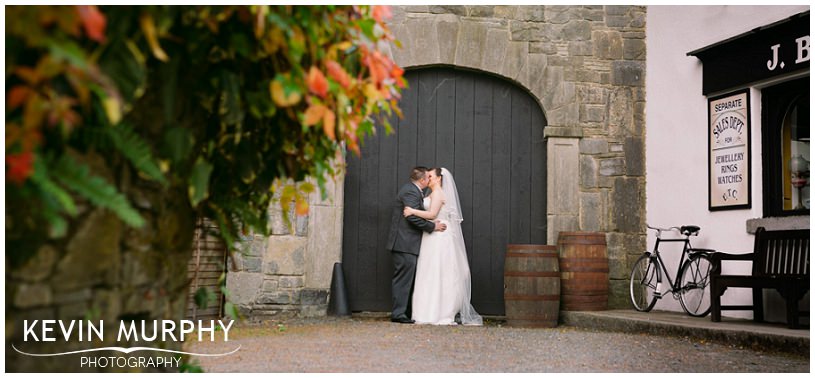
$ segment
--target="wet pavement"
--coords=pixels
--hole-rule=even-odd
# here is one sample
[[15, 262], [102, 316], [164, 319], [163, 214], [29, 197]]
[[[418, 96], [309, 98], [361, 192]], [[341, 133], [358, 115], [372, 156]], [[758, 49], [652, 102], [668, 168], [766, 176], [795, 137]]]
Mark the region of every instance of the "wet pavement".
[[[564, 317], [567, 324], [554, 328], [511, 328], [499, 319], [488, 319], [484, 327], [412, 325], [395, 324], [379, 314], [349, 318], [317, 318], [274, 321], [258, 325], [236, 325], [230, 332], [230, 342], [198, 342], [187, 344], [186, 351], [198, 353], [222, 353], [240, 347], [238, 352], [224, 357], [194, 357], [206, 372], [354, 372], [377, 373], [432, 372], [594, 372], [598, 373], [695, 372], [810, 372], [809, 354], [796, 350], [772, 348], [732, 342], [714, 337], [664, 334], [646, 329], [601, 330], [586, 320]], [[806, 347], [808, 351], [808, 330], [795, 330], [806, 335]], [[586, 323], [588, 327], [568, 325], [577, 321]], [[622, 314], [630, 317], [639, 314]]]

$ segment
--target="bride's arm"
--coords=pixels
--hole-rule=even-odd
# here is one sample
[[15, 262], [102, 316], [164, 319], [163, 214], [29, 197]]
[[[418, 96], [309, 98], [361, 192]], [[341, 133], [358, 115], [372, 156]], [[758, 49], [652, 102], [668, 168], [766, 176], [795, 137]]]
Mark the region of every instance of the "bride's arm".
[[409, 207], [405, 207], [404, 211], [403, 213], [405, 217], [412, 215], [420, 217], [425, 219], [432, 220], [436, 218], [445, 200], [444, 193], [440, 191], [435, 192], [431, 193], [431, 208], [428, 210], [420, 210]]

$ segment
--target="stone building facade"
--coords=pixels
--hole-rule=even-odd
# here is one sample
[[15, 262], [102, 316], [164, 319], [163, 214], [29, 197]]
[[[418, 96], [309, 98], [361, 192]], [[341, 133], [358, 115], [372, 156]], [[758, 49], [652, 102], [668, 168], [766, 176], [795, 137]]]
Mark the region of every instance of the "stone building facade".
[[[435, 66], [451, 66], [479, 71], [507, 79], [529, 92], [539, 103], [548, 124], [541, 126], [547, 145], [547, 243], [556, 244], [559, 231], [596, 231], [606, 233], [610, 270], [610, 308], [628, 307], [627, 278], [632, 261], [645, 249], [645, 165], [644, 161], [645, 57], [645, 32], [646, 10], [644, 6], [423, 6], [394, 6], [389, 26], [403, 47], [390, 46], [390, 54], [399, 65], [407, 69]], [[296, 218], [294, 230], [287, 230], [282, 224], [279, 210], [271, 211], [275, 226], [272, 237], [247, 236], [228, 273], [227, 284], [233, 300], [250, 319], [296, 313], [304, 316], [323, 315], [326, 311], [333, 264], [342, 260], [343, 182], [331, 183], [326, 202], [314, 195], [309, 217]]]

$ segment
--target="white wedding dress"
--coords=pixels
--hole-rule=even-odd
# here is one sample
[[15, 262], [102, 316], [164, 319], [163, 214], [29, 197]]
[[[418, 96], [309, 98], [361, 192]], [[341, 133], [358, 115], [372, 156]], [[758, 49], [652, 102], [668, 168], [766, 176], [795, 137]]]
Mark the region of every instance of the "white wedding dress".
[[[482, 318], [471, 305], [471, 276], [463, 237], [460, 224], [462, 220], [460, 214], [457, 210], [458, 200], [454, 181], [447, 171], [443, 170], [444, 186], [452, 186], [453, 197], [446, 195], [447, 201], [443, 205], [436, 218], [447, 225], [447, 229], [442, 232], [424, 233], [417, 264], [412, 305], [412, 318], [418, 324], [455, 325], [455, 317], [459, 314], [462, 325], [483, 325]], [[424, 199], [424, 209], [430, 209], [430, 197]], [[448, 194], [449, 188], [445, 188], [445, 194]]]

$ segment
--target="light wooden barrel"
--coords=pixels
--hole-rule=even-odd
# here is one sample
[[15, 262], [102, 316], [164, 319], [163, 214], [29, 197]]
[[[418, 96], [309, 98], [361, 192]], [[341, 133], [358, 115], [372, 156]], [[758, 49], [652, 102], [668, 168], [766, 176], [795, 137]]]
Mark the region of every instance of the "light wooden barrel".
[[560, 257], [561, 286], [562, 302], [561, 309], [567, 311], [598, 311], [608, 309], [609, 277], [608, 255], [604, 233], [590, 232], [559, 232], [558, 246]]
[[560, 276], [558, 262], [557, 246], [543, 245], [508, 245], [505, 259], [504, 280], [504, 294], [506, 318], [508, 326], [523, 327], [557, 327], [560, 301]]

